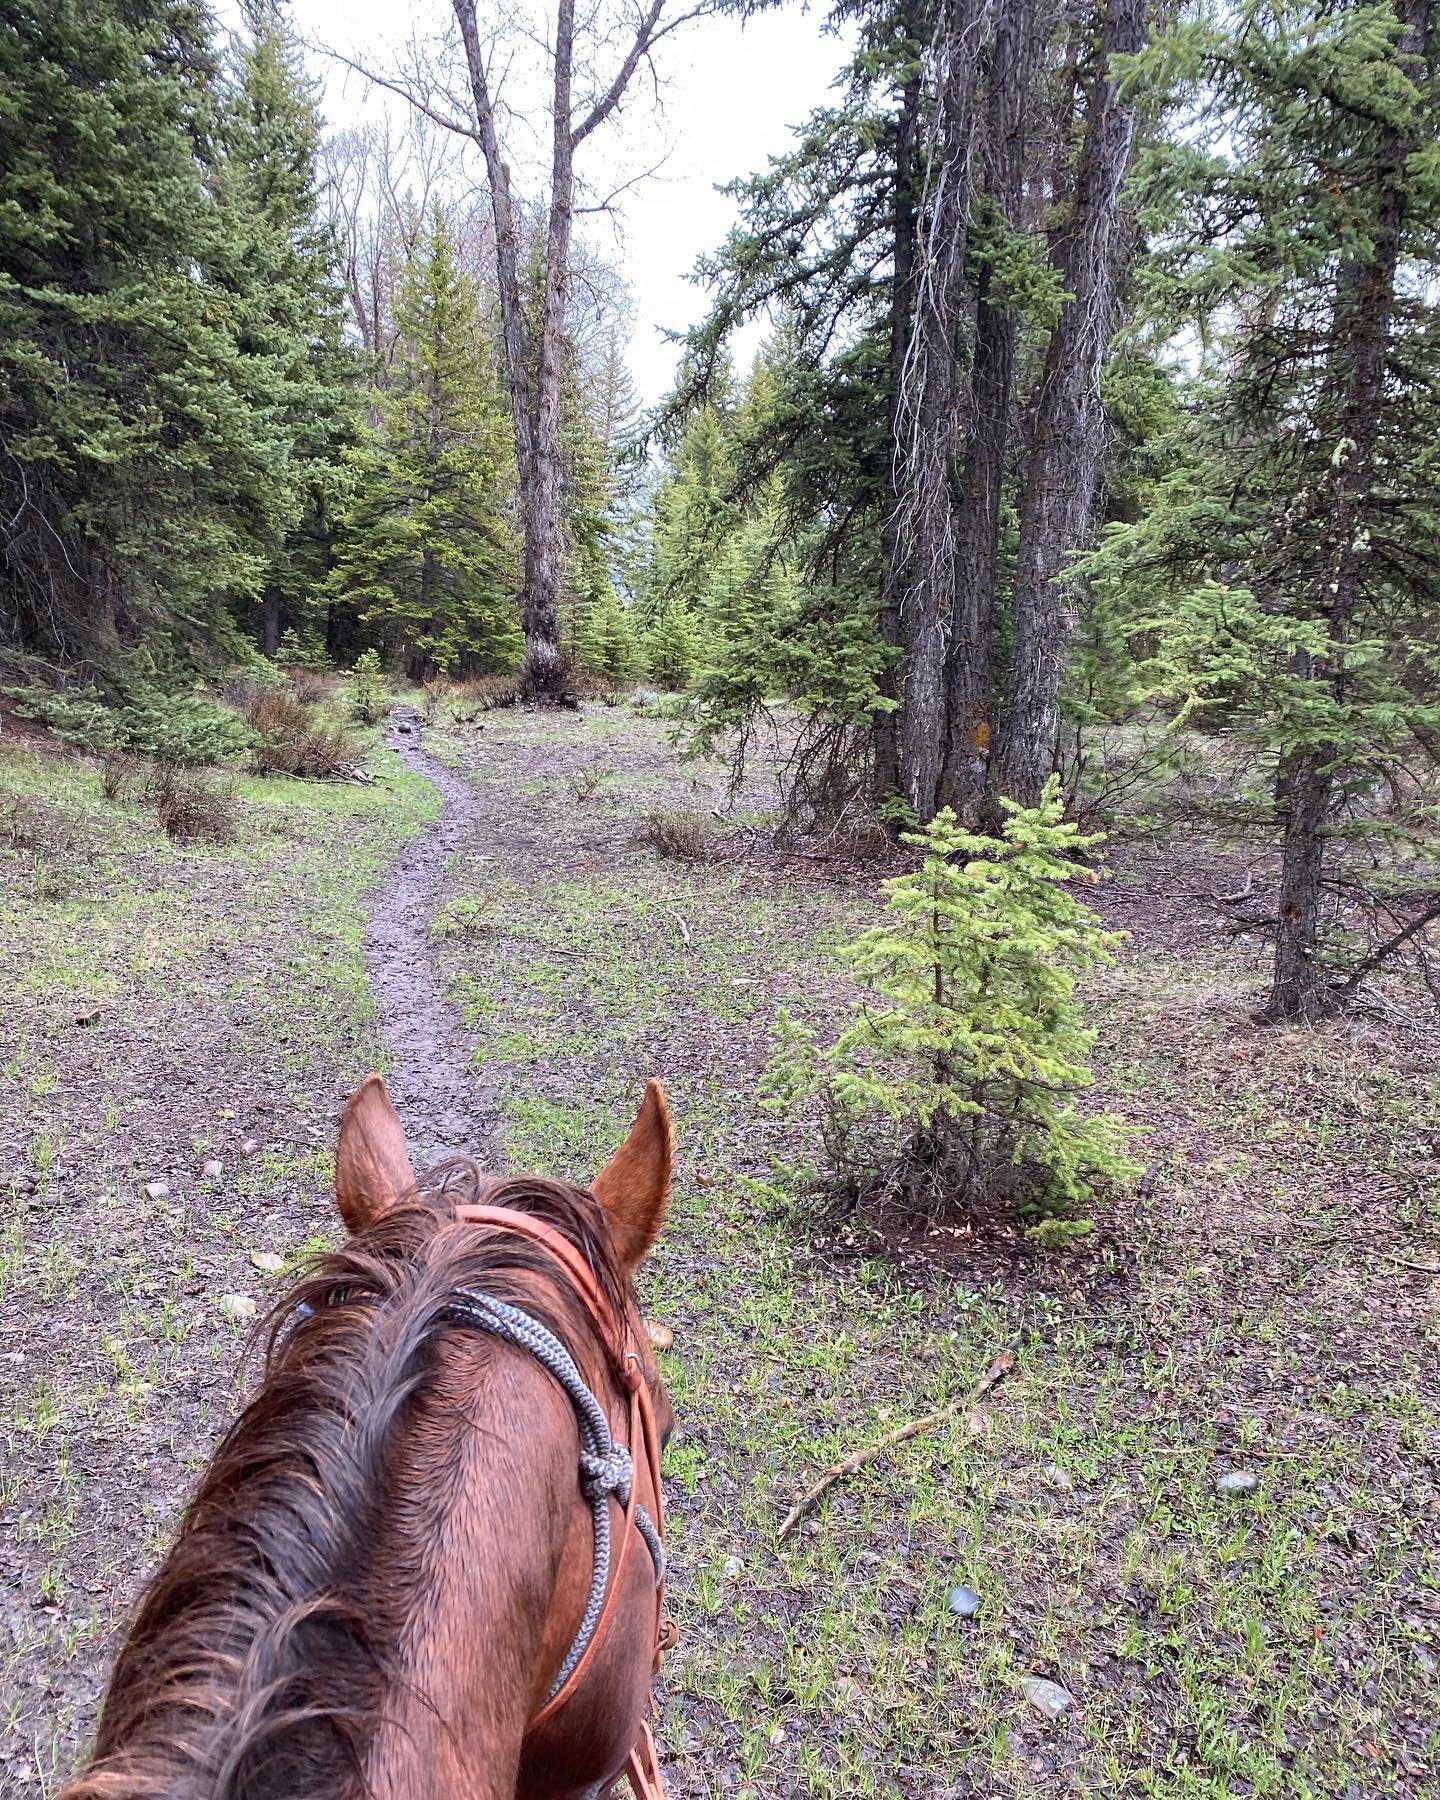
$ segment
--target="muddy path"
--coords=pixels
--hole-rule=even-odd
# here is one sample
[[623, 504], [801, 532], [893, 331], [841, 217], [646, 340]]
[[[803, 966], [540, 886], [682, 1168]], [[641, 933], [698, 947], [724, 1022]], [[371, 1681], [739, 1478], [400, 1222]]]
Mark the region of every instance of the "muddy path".
[[381, 1029], [394, 1061], [386, 1080], [416, 1155], [423, 1165], [460, 1152], [484, 1159], [493, 1144], [493, 1090], [486, 1086], [474, 1063], [474, 1043], [457, 1009], [449, 1002], [434, 954], [430, 927], [451, 860], [480, 826], [482, 807], [479, 788], [424, 751], [419, 718], [409, 709], [399, 709], [388, 736], [389, 747], [440, 792], [442, 812], [401, 854], [371, 905], [365, 948], [369, 979], [379, 1012]]

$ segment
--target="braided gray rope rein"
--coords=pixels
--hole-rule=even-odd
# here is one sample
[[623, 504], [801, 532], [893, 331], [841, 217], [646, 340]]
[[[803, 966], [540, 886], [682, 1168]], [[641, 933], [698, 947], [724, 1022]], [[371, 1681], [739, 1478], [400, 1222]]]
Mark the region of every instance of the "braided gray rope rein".
[[[630, 1448], [614, 1443], [604, 1409], [584, 1381], [568, 1349], [554, 1333], [522, 1309], [475, 1289], [457, 1289], [444, 1310], [446, 1316], [485, 1332], [530, 1353], [560, 1385], [573, 1404], [581, 1441], [579, 1464], [582, 1491], [591, 1508], [594, 1531], [594, 1567], [590, 1592], [578, 1631], [546, 1696], [547, 1705], [566, 1684], [594, 1635], [609, 1584], [611, 1559], [611, 1531], [609, 1500], [612, 1495], [623, 1509], [629, 1504], [634, 1471]], [[665, 1553], [660, 1534], [644, 1508], [637, 1505], [633, 1518], [654, 1562], [657, 1589], [665, 1577]]]

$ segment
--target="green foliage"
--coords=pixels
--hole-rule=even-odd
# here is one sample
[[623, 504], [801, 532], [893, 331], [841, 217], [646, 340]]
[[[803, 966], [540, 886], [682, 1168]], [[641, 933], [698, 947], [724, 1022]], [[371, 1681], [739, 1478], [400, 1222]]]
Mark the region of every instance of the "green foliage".
[[696, 630], [689, 613], [682, 602], [678, 600], [662, 610], [645, 638], [644, 652], [648, 675], [661, 687], [673, 690], [683, 690], [689, 686], [699, 666], [699, 647]]
[[137, 688], [123, 701], [108, 700], [94, 687], [57, 690], [41, 685], [5, 690], [22, 716], [42, 720], [65, 742], [94, 754], [121, 750], [151, 757], [165, 763], [195, 765], [226, 761], [247, 754], [254, 740], [249, 726], [230, 709], [197, 693], [163, 694], [153, 689]]
[[390, 702], [378, 653], [372, 649], [366, 649], [356, 660], [350, 686], [350, 705], [355, 718], [368, 725], [377, 723], [388, 714]]
[[435, 207], [405, 269], [395, 307], [400, 344], [389, 384], [376, 398], [383, 419], [380, 441], [363, 460], [330, 583], [332, 596], [356, 607], [362, 620], [414, 680], [439, 672], [464, 675], [504, 671], [516, 665], [521, 646], [516, 602], [517, 562], [508, 504], [513, 483], [512, 454], [504, 401], [482, 326], [477, 285], [461, 264], [454, 235], [443, 209]]
[[[1053, 779], [1039, 808], [1010, 808], [998, 840], [962, 831], [948, 809], [904, 840], [924, 852], [921, 869], [888, 882], [889, 919], [846, 948], [845, 958], [868, 998], [835, 1042], [820, 1048], [811, 1029], [783, 1014], [780, 1047], [765, 1078], [770, 1103], [784, 1108], [819, 1099], [831, 1174], [854, 1192], [928, 1213], [984, 1209], [998, 1202], [1041, 1214], [1064, 1213], [1090, 1199], [1098, 1185], [1126, 1179], [1136, 1171], [1124, 1148], [1124, 1128], [1112, 1115], [1084, 1116], [1075, 1098], [1091, 1081], [1088, 1059], [1096, 1034], [1083, 1024], [1077, 977], [1106, 963], [1117, 939], [1071, 891], [1073, 883], [1096, 879], [1079, 858], [1099, 842], [1064, 820], [1058, 785]], [[1042, 1225], [1041, 1239], [1055, 1241], [1056, 1229]]]
[[[0, 568], [0, 628], [7, 640], [52, 662], [109, 666], [134, 643], [167, 644], [182, 663], [213, 659], [234, 646], [233, 608], [256, 602], [303, 509], [303, 431], [326, 429], [330, 390], [306, 378], [318, 319], [280, 279], [280, 223], [266, 219], [264, 185], [303, 179], [314, 139], [292, 134], [290, 157], [253, 108], [248, 139], [238, 95], [226, 92], [205, 11], [180, 0], [21, 0], [0, 18], [0, 83], [6, 121], [0, 147], [0, 504], [7, 526]], [[301, 202], [293, 195], [274, 204], [292, 219]]]

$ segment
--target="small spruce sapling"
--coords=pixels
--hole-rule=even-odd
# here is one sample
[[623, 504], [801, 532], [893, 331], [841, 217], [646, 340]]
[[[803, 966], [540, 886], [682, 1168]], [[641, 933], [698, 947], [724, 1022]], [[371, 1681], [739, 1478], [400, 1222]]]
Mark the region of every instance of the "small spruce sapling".
[[1071, 890], [1072, 883], [1096, 879], [1078, 858], [1101, 841], [1065, 821], [1057, 782], [1052, 778], [1037, 808], [1010, 805], [1000, 840], [971, 835], [946, 808], [924, 829], [904, 836], [925, 854], [921, 869], [887, 882], [889, 917], [841, 953], [868, 995], [853, 1020], [834, 1042], [822, 1048], [809, 1028], [782, 1012], [779, 1045], [762, 1090], [776, 1111], [819, 1101], [825, 1154], [834, 1180], [854, 1196], [932, 1215], [1006, 1204], [1030, 1221], [1027, 1235], [1048, 1248], [1089, 1231], [1089, 1221], [1075, 1215], [1101, 1184], [1124, 1181], [1139, 1171], [1125, 1151], [1127, 1130], [1113, 1114], [1081, 1114], [1075, 1096], [1092, 1081], [1087, 1061], [1096, 1033], [1084, 1024], [1075, 985], [1080, 974], [1106, 964], [1118, 939]]
[[365, 724], [375, 724], [385, 717], [390, 707], [378, 653], [372, 648], [364, 651], [357, 659], [353, 670], [350, 696], [352, 709], [357, 720]]

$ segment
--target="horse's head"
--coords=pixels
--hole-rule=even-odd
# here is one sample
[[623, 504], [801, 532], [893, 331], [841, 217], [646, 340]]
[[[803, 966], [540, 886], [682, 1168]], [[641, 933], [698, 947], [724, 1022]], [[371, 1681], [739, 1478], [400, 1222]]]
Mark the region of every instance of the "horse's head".
[[[663, 1794], [643, 1710], [652, 1672], [673, 1628], [663, 1618], [664, 1556], [659, 1454], [673, 1424], [673, 1411], [635, 1298], [633, 1276], [659, 1236], [668, 1210], [673, 1162], [673, 1133], [663, 1088], [651, 1080], [628, 1136], [585, 1191], [531, 1177], [478, 1177], [453, 1209], [456, 1221], [536, 1247], [549, 1267], [544, 1278], [580, 1300], [607, 1355], [581, 1372], [564, 1366], [581, 1353], [517, 1307], [462, 1289], [456, 1316], [531, 1353], [566, 1389], [581, 1429], [580, 1485], [590, 1507], [589, 1529], [571, 1529], [549, 1607], [540, 1664], [546, 1675], [537, 1689], [523, 1743], [517, 1795], [558, 1796], [604, 1784], [628, 1749], [627, 1773], [637, 1800]], [[417, 1182], [401, 1124], [381, 1078], [372, 1074], [351, 1099], [342, 1118], [336, 1161], [336, 1198], [346, 1228], [361, 1242], [385, 1231], [386, 1219], [436, 1177]], [[545, 1204], [568, 1197], [577, 1208], [597, 1203], [606, 1242], [603, 1256], [586, 1259], [584, 1234], [546, 1221]], [[608, 1500], [586, 1483], [598, 1466], [619, 1456]], [[588, 1441], [586, 1419], [597, 1401], [607, 1420], [597, 1426], [602, 1442]], [[638, 1539], [650, 1554], [630, 1555]]]
[[372, 1075], [347, 1104], [338, 1141], [335, 1196], [350, 1237], [312, 1265], [273, 1312], [264, 1380], [202, 1476], [171, 1552], [149, 1585], [113, 1672], [93, 1759], [64, 1800], [276, 1800], [290, 1794], [345, 1800], [361, 1790], [384, 1800], [571, 1800], [604, 1789], [624, 1765], [639, 1800], [661, 1792], [644, 1718], [664, 1623], [659, 1453], [672, 1413], [633, 1294], [633, 1275], [663, 1228], [674, 1152], [664, 1093], [651, 1082], [629, 1135], [587, 1189], [538, 1177], [486, 1175], [461, 1158], [417, 1178], [383, 1080]]
[[[629, 1134], [591, 1183], [588, 1192], [600, 1204], [607, 1226], [615, 1266], [622, 1279], [622, 1299], [663, 1438], [668, 1438], [674, 1421], [670, 1400], [651, 1349], [649, 1334], [637, 1310], [632, 1278], [659, 1238], [670, 1204], [675, 1138], [662, 1083], [651, 1079]], [[381, 1076], [371, 1073], [351, 1097], [342, 1115], [336, 1156], [335, 1181], [337, 1208], [352, 1237], [369, 1231], [388, 1210], [414, 1194], [419, 1186], [409, 1153], [405, 1131]], [[480, 1201], [509, 1181], [490, 1177], [477, 1188], [475, 1198]]]

